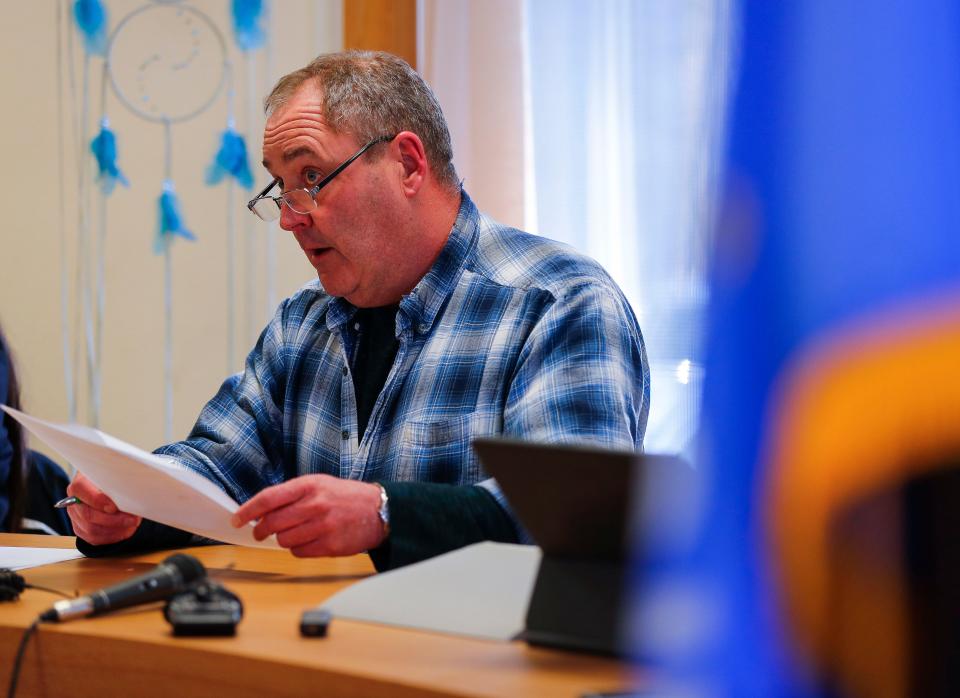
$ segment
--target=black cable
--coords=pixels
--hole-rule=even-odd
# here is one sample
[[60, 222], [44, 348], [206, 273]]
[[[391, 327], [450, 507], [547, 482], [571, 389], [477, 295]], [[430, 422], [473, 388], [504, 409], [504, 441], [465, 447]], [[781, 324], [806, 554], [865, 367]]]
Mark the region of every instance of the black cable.
[[54, 594], [70, 599], [76, 598], [76, 595], [72, 595], [68, 593], [55, 589], [43, 586], [26, 583], [25, 588], [29, 589], [38, 590]]
[[14, 698], [18, 682], [22, 661], [28, 642], [35, 632], [42, 619], [38, 616], [26, 630], [23, 635], [15, 658], [8, 690], [7, 698]]
[[[69, 594], [55, 589], [26, 583], [23, 577], [10, 569], [2, 568], [0, 572], [0, 601], [16, 601], [24, 589], [33, 589], [55, 594], [68, 598], [73, 598]], [[15, 694], [18, 682], [24, 654], [30, 639], [36, 631], [39, 623], [51, 619], [48, 611], [35, 619], [24, 633], [17, 651], [11, 675], [7, 696], [13, 698]]]

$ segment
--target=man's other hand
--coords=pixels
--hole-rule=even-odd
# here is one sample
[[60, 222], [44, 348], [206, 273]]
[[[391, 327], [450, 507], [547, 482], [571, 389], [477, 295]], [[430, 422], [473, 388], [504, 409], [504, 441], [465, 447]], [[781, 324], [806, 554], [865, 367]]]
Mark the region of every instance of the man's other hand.
[[234, 515], [231, 522], [236, 528], [258, 520], [253, 533], [256, 540], [262, 540], [275, 533], [278, 543], [299, 557], [352, 555], [377, 547], [383, 541], [385, 534], [378, 513], [380, 502], [380, 488], [375, 484], [323, 475], [305, 475], [265, 489], [243, 504]]
[[119, 542], [132, 536], [142, 521], [141, 517], [119, 511], [115, 503], [89, 480], [83, 475], [78, 473], [74, 480], [69, 484], [66, 490], [69, 495], [77, 497], [81, 502], [69, 506], [67, 510], [77, 536], [94, 545], [103, 545]]

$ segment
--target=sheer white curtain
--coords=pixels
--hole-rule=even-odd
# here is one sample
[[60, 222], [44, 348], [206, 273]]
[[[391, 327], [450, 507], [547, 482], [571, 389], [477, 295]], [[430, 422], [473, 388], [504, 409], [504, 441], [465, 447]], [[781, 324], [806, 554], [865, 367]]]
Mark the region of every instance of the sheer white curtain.
[[[645, 448], [650, 451], [684, 451], [696, 427], [702, 376], [700, 329], [706, 302], [706, 253], [719, 167], [730, 64], [731, 0], [498, 0], [488, 3], [421, 0], [423, 38], [421, 67], [443, 103], [454, 134], [456, 160], [471, 192], [483, 182], [486, 188], [476, 198], [481, 207], [501, 220], [570, 244], [598, 260], [619, 283], [631, 301], [645, 335], [652, 368], [652, 403]], [[469, 143], [464, 163], [461, 142]]]
[[418, 4], [419, 31], [418, 68], [437, 95], [451, 128], [456, 167], [467, 191], [481, 209], [503, 223], [522, 228], [524, 223], [524, 108], [522, 4], [519, 0], [421, 0]]

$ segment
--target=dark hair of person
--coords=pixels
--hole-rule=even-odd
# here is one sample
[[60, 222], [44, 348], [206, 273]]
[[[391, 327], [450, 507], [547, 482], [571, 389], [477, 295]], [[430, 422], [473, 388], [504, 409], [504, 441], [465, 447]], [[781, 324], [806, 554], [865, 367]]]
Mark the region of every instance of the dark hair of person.
[[423, 142], [427, 158], [438, 182], [451, 191], [459, 191], [459, 182], [452, 160], [453, 154], [450, 134], [439, 103], [431, 89], [417, 72], [401, 58], [385, 52], [351, 50], [320, 55], [309, 64], [280, 78], [263, 103], [268, 116], [285, 104], [306, 81], [315, 81], [322, 93], [322, 119], [336, 133], [352, 134], [360, 145], [381, 136], [408, 131], [415, 133]]
[[[19, 531], [26, 504], [27, 453], [24, 433], [19, 423], [4, 412], [2, 417], [12, 449], [12, 455], [9, 474], [6, 486], [9, 504], [8, 516], [5, 522], [0, 522], [0, 530], [15, 532]], [[12, 353], [1, 328], [0, 330], [0, 350], [7, 356], [8, 390], [5, 405], [20, 410], [20, 393]]]

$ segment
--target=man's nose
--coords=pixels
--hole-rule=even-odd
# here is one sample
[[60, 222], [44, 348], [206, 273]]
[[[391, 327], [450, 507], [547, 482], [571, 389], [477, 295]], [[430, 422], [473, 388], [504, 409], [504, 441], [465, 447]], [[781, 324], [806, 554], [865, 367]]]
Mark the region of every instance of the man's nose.
[[280, 208], [280, 219], [279, 224], [282, 229], [293, 232], [310, 224], [310, 218], [309, 214], [304, 214], [293, 211], [284, 201]]

